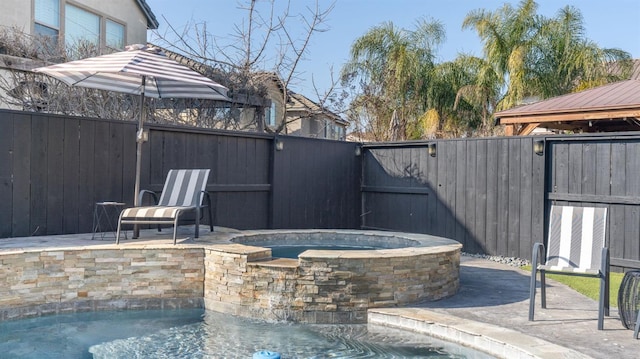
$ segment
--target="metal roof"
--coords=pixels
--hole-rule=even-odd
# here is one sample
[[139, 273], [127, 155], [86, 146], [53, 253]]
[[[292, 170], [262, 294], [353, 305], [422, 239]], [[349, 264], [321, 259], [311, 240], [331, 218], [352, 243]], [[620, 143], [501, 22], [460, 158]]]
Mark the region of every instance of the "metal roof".
[[536, 115], [580, 112], [591, 111], [600, 111], [612, 109], [619, 109], [640, 108], [640, 80], [626, 80], [570, 94], [556, 97], [534, 103], [495, 113], [496, 118], [525, 116]]
[[640, 79], [632, 79], [613, 83], [571, 94], [556, 97], [530, 104], [495, 113], [494, 116], [499, 124], [506, 125], [505, 131], [506, 135], [529, 135], [538, 126], [549, 129], [585, 132], [640, 131]]

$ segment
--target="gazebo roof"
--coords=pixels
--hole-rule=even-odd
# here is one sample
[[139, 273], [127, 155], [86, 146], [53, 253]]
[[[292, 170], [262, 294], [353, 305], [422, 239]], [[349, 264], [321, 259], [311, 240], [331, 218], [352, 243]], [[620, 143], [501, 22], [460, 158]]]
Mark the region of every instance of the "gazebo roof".
[[[569, 130], [584, 132], [630, 131], [640, 130], [640, 80], [632, 79], [609, 84], [575, 93], [561, 96], [499, 112], [494, 115], [499, 124], [507, 125], [507, 134], [527, 135], [538, 126], [552, 129]], [[517, 125], [521, 127], [516, 130]]]

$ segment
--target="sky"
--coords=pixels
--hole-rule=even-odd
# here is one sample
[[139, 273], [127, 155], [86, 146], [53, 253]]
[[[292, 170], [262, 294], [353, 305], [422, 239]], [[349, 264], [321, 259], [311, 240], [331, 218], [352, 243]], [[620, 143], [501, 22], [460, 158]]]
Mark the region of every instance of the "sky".
[[[396, 27], [412, 30], [419, 19], [436, 20], [443, 24], [446, 32], [446, 39], [437, 52], [439, 62], [451, 61], [460, 53], [482, 56], [482, 44], [474, 30], [462, 30], [462, 21], [471, 10], [482, 9], [494, 12], [508, 2], [517, 8], [519, 1], [500, 0], [319, 0], [320, 8], [326, 8], [334, 3], [334, 7], [323, 26], [327, 31], [315, 34], [312, 39], [305, 58], [297, 67], [298, 77], [289, 85], [293, 90], [312, 98], [316, 98], [315, 88], [322, 93], [330, 87], [332, 73], [336, 79], [344, 63], [348, 60], [350, 48], [353, 42], [372, 28], [385, 22], [392, 22]], [[630, 53], [633, 58], [640, 59], [640, 0], [538, 0], [538, 13], [546, 17], [554, 17], [566, 4], [578, 8], [582, 14], [587, 38], [604, 48], [618, 48]], [[235, 27], [246, 23], [247, 11], [238, 8], [247, 1], [227, 0], [146, 0], [159, 22], [158, 34], [168, 34], [169, 25], [181, 31], [190, 24], [206, 22], [208, 31], [221, 39], [230, 39]], [[291, 15], [308, 13], [307, 7], [315, 7], [315, 0], [292, 0]], [[290, 19], [289, 29], [302, 33], [302, 23], [297, 19]], [[273, 70], [273, 61], [264, 64], [264, 70]], [[276, 0], [276, 6], [282, 6], [286, 1]], [[151, 42], [155, 38], [151, 32], [148, 37]], [[267, 0], [259, 0], [263, 8]], [[267, 50], [276, 52], [275, 47]]]

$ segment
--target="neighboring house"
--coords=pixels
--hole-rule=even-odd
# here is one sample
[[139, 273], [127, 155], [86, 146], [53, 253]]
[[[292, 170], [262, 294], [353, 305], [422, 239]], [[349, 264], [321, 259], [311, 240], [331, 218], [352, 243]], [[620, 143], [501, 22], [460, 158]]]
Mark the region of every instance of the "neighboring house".
[[324, 108], [302, 95], [289, 90], [288, 101], [286, 109], [287, 133], [291, 135], [339, 140], [346, 140], [346, 129], [349, 123], [336, 114]]
[[140, 43], [145, 44], [147, 40], [147, 29], [158, 29], [158, 22], [145, 0], [6, 0], [2, 0], [2, 10], [0, 14], [0, 24], [7, 27], [14, 27], [27, 34], [49, 36], [55, 41], [59, 39], [68, 46], [80, 40], [85, 40], [97, 44], [102, 48], [110, 48], [122, 50], [126, 44]]
[[[2, 10], [0, 14], [0, 28], [7, 43], [0, 42], [0, 99], [12, 98], [21, 99], [24, 92], [23, 87], [34, 87], [29, 83], [22, 80], [16, 80], [15, 73], [26, 72], [37, 66], [43, 66], [52, 61], [60, 61], [58, 51], [38, 51], [38, 56], [30, 51], [34, 49], [47, 49], [47, 45], [71, 47], [80, 41], [96, 44], [101, 52], [107, 53], [124, 50], [125, 45], [136, 43], [146, 44], [147, 40], [147, 29], [158, 29], [158, 22], [145, 0], [2, 0]], [[28, 100], [22, 100], [22, 107], [12, 102], [0, 101], [0, 107], [16, 109], [33, 109], [39, 107]], [[20, 46], [11, 42], [19, 38], [27, 39], [29, 36], [45, 36], [32, 44], [25, 47], [30, 49], [22, 52]], [[46, 86], [42, 85], [42, 92], [46, 93]]]
[[324, 108], [319, 104], [300, 94], [287, 89], [287, 102], [285, 106], [284, 102], [283, 83], [275, 74], [271, 74], [271, 81], [266, 81], [267, 89], [267, 95], [271, 101], [271, 107], [266, 109], [265, 116], [265, 126], [269, 129], [274, 130], [281, 127], [283, 117], [281, 112], [286, 111], [284, 118], [286, 123], [282, 132], [284, 134], [305, 137], [321, 138], [339, 140], [346, 140], [346, 130], [349, 123], [338, 115]]

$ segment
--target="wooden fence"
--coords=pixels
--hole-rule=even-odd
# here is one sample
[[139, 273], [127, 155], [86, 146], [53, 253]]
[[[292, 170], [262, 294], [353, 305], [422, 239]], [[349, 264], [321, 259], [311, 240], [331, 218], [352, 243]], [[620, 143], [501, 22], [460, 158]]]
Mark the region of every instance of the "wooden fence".
[[[286, 228], [371, 228], [432, 234], [454, 239], [462, 243], [467, 252], [530, 258], [533, 243], [544, 240], [546, 218], [551, 203], [589, 204], [609, 207], [608, 236], [613, 265], [624, 268], [640, 268], [640, 136], [635, 134], [464, 139], [367, 145], [327, 140], [174, 127], [149, 124], [150, 138], [143, 148], [141, 188], [159, 191], [170, 168], [208, 168], [212, 170], [207, 188], [213, 196], [215, 225], [241, 229]], [[0, 238], [39, 235], [91, 232], [94, 202], [109, 200], [133, 203], [136, 126], [134, 122], [78, 118], [0, 110]], [[542, 141], [544, 153], [533, 153], [534, 143]], [[430, 144], [436, 145], [433, 157], [428, 150]], [[281, 142], [282, 150], [276, 150], [275, 142]]]
[[[362, 200], [363, 206], [362, 227], [434, 234], [454, 239], [462, 243], [466, 252], [530, 258], [533, 243], [544, 241], [549, 208], [552, 203], [579, 205], [605, 206], [610, 209], [607, 230], [612, 265], [623, 268], [640, 268], [640, 135], [632, 133], [614, 135], [587, 135], [469, 139], [364, 146]], [[537, 154], [532, 150], [536, 141], [544, 146], [544, 152]], [[429, 144], [435, 144], [435, 156], [429, 156]]]
[[[290, 228], [357, 228], [359, 221], [359, 157], [355, 156], [356, 143], [289, 137], [278, 137], [284, 146], [280, 152], [274, 149], [274, 135], [239, 133], [156, 125], [149, 125], [149, 141], [143, 147], [141, 188], [161, 191], [168, 170], [174, 168], [208, 168], [212, 170], [207, 188], [215, 204], [214, 221], [216, 225], [241, 229]], [[132, 122], [57, 116], [2, 110], [0, 114], [0, 238], [91, 232], [94, 204], [98, 201], [122, 201], [132, 205], [134, 194], [136, 144], [135, 140], [136, 124]]]

